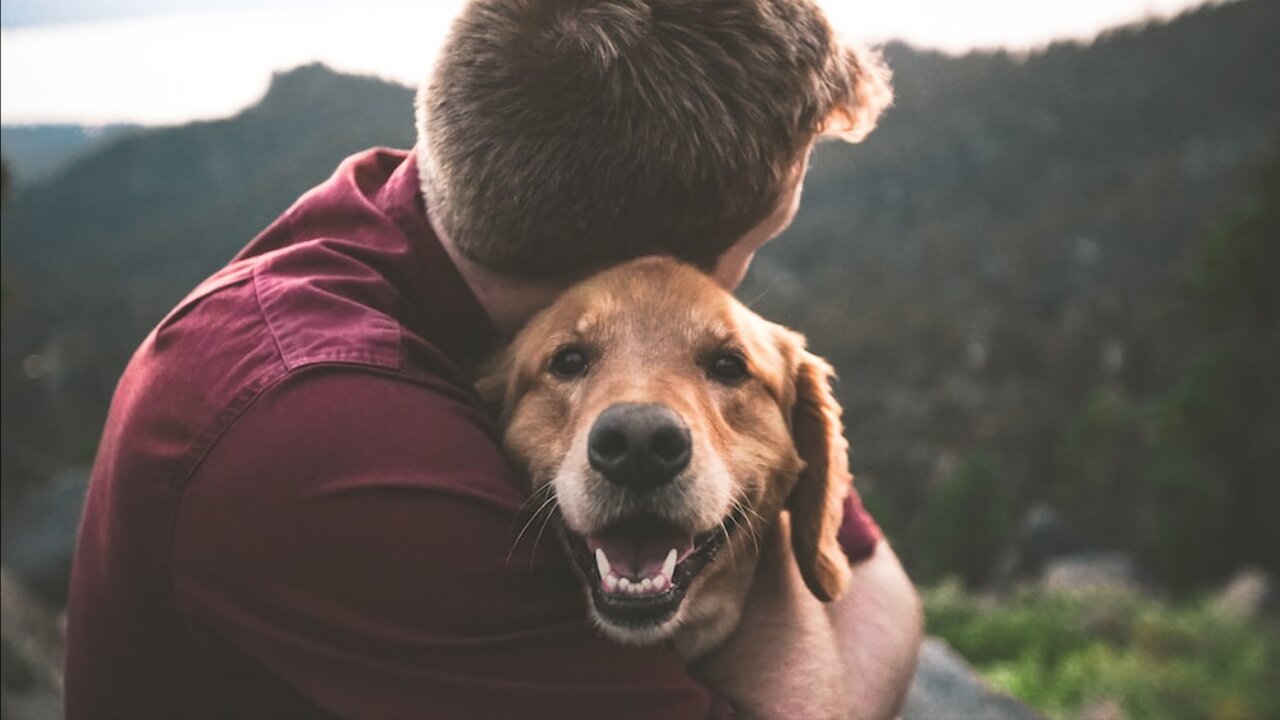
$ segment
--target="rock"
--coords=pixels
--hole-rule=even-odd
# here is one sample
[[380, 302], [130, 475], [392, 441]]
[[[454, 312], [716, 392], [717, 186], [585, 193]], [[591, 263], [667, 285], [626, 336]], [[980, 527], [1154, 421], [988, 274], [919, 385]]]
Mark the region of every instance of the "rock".
[[1097, 552], [1063, 557], [1049, 562], [1042, 572], [1040, 584], [1045, 591], [1053, 593], [1086, 593], [1109, 592], [1134, 593], [1141, 590], [1133, 562], [1129, 556], [1118, 552]]
[[1020, 529], [1020, 540], [1030, 568], [1036, 571], [1042, 569], [1045, 564], [1061, 557], [1080, 553], [1089, 550], [1088, 545], [1078, 532], [1067, 524], [1052, 506], [1045, 503], [1037, 503], [1028, 510], [1022, 521]]
[[0, 613], [2, 620], [3, 663], [0, 667], [0, 714], [6, 720], [38, 720], [63, 716], [61, 666], [62, 668], [61, 635], [54, 614], [4, 568], [0, 565]]
[[1214, 612], [1225, 616], [1242, 619], [1255, 619], [1275, 603], [1276, 598], [1274, 588], [1270, 578], [1266, 573], [1256, 568], [1246, 568], [1235, 575], [1211, 602], [1210, 606]]
[[1049, 563], [1062, 558], [1092, 551], [1088, 542], [1062, 519], [1055, 509], [1046, 503], [1037, 503], [1026, 512], [1021, 521], [1016, 542], [1002, 556], [993, 572], [992, 580], [996, 587], [1006, 589], [1013, 586], [1023, 579], [1039, 577]]
[[1021, 701], [993, 689], [984, 682], [970, 665], [944, 641], [935, 637], [927, 637], [922, 646], [914, 679], [902, 712], [902, 720], [1041, 720], [1042, 716]]

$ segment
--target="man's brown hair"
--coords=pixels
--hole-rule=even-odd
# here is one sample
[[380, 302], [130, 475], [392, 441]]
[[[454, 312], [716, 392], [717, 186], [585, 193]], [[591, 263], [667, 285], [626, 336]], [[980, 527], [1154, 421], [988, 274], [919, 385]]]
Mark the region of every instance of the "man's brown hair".
[[433, 216], [464, 254], [486, 269], [522, 277], [567, 277], [648, 253], [667, 253], [708, 269], [734, 241], [773, 212], [791, 172], [818, 133], [856, 141], [869, 132], [890, 98], [888, 73], [877, 55], [839, 40], [815, 3], [805, 0], [472, 0], [455, 22], [429, 82], [417, 100], [420, 163], [424, 193]]

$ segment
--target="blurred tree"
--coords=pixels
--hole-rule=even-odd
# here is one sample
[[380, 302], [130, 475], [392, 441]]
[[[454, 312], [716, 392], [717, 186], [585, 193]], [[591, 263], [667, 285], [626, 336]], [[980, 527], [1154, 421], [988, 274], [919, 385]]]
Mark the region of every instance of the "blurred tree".
[[1137, 441], [1137, 416], [1133, 404], [1118, 387], [1108, 384], [1096, 388], [1089, 396], [1080, 412], [1070, 423], [1055, 453], [1054, 464], [1055, 475], [1052, 496], [1055, 505], [1072, 519], [1074, 525], [1092, 538], [1108, 545], [1126, 545], [1132, 540], [1134, 507], [1140, 488], [1136, 487], [1133, 467], [1140, 447]]
[[1196, 358], [1181, 379], [1156, 405], [1153, 426], [1153, 453], [1149, 470], [1154, 483], [1156, 533], [1149, 551], [1155, 568], [1171, 580], [1182, 583], [1222, 576], [1239, 563], [1254, 563], [1280, 575], [1280, 140], [1264, 166], [1260, 186], [1204, 245], [1193, 283], [1203, 301], [1203, 340], [1193, 349]]
[[972, 587], [984, 582], [998, 555], [1011, 542], [1016, 525], [1012, 493], [1000, 476], [996, 460], [986, 453], [976, 452], [965, 457], [952, 475], [932, 492], [924, 513], [923, 556], [926, 578], [935, 579], [954, 574]]

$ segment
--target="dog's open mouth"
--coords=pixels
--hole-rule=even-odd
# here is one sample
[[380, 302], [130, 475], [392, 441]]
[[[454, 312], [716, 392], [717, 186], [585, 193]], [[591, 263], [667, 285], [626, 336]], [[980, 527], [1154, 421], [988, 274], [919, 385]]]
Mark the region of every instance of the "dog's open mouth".
[[675, 615], [692, 581], [710, 563], [742, 521], [736, 511], [711, 531], [695, 534], [653, 516], [637, 515], [614, 523], [594, 535], [580, 535], [566, 528], [564, 533], [574, 558], [588, 582], [596, 609], [602, 617], [617, 625], [638, 628], [661, 624]]

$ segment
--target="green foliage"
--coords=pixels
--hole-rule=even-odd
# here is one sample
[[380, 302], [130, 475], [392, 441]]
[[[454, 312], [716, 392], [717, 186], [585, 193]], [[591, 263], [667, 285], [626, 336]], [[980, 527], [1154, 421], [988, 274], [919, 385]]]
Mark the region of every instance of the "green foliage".
[[1197, 288], [1203, 296], [1213, 302], [1218, 321], [1259, 323], [1265, 326], [1273, 322], [1280, 303], [1280, 284], [1275, 273], [1280, 266], [1280, 238], [1275, 234], [1280, 228], [1280, 164], [1273, 157], [1264, 169], [1257, 191], [1245, 201], [1219, 232], [1213, 235], [1205, 245], [1194, 279]]
[[1229, 387], [1232, 378], [1225, 373], [1229, 366], [1220, 355], [1205, 353], [1193, 363], [1177, 386], [1155, 403], [1152, 446], [1145, 460], [1144, 474], [1151, 482], [1153, 495], [1154, 531], [1143, 550], [1147, 563], [1160, 578], [1180, 587], [1208, 577], [1213, 578], [1230, 569], [1232, 490], [1226, 468], [1204, 449], [1216, 443], [1210, 436], [1224, 432], [1231, 423], [1234, 403]]
[[964, 458], [955, 472], [932, 492], [924, 513], [924, 540], [923, 554], [926, 577], [939, 577], [946, 573], [955, 573], [974, 586], [982, 582], [999, 554], [1011, 540], [1013, 531], [1013, 504], [1010, 491], [1000, 476], [996, 462], [989, 454], [975, 453]]
[[1241, 564], [1254, 564], [1280, 574], [1280, 372], [1280, 216], [1280, 147], [1275, 147], [1266, 163], [1257, 188], [1204, 244], [1190, 278], [1200, 304], [1183, 319], [1181, 372], [1150, 396], [1134, 400], [1113, 382], [1096, 387], [1070, 422], [1055, 450], [1053, 499], [1071, 521], [1100, 543], [1137, 552], [1155, 576], [1172, 587], [1187, 588], [1216, 581]]
[[1120, 389], [1112, 385], [1103, 385], [1092, 392], [1078, 415], [1070, 422], [1055, 456], [1055, 483], [1053, 489], [1055, 504], [1074, 519], [1090, 536], [1112, 541], [1133, 523], [1130, 503], [1120, 501], [1131, 489], [1132, 473], [1126, 471], [1125, 455], [1132, 450], [1136, 419], [1134, 406]]
[[928, 631], [947, 640], [978, 669], [991, 684], [1026, 701], [1051, 717], [1072, 717], [1091, 702], [1114, 701], [1132, 718], [1263, 718], [1280, 716], [1280, 631], [1273, 618], [1259, 623], [1218, 615], [1202, 603], [1169, 604], [1128, 594], [1094, 595], [1054, 595], [1025, 590], [1005, 599], [981, 598], [964, 592], [951, 582], [924, 592]]
[[1156, 534], [1148, 552], [1152, 565], [1168, 579], [1183, 584], [1221, 572], [1235, 562], [1252, 562], [1280, 574], [1280, 426], [1280, 259], [1280, 150], [1276, 148], [1265, 168], [1259, 188], [1204, 245], [1194, 279], [1204, 303], [1203, 337], [1191, 363], [1176, 384], [1154, 403], [1151, 451], [1146, 468], [1154, 489]]

